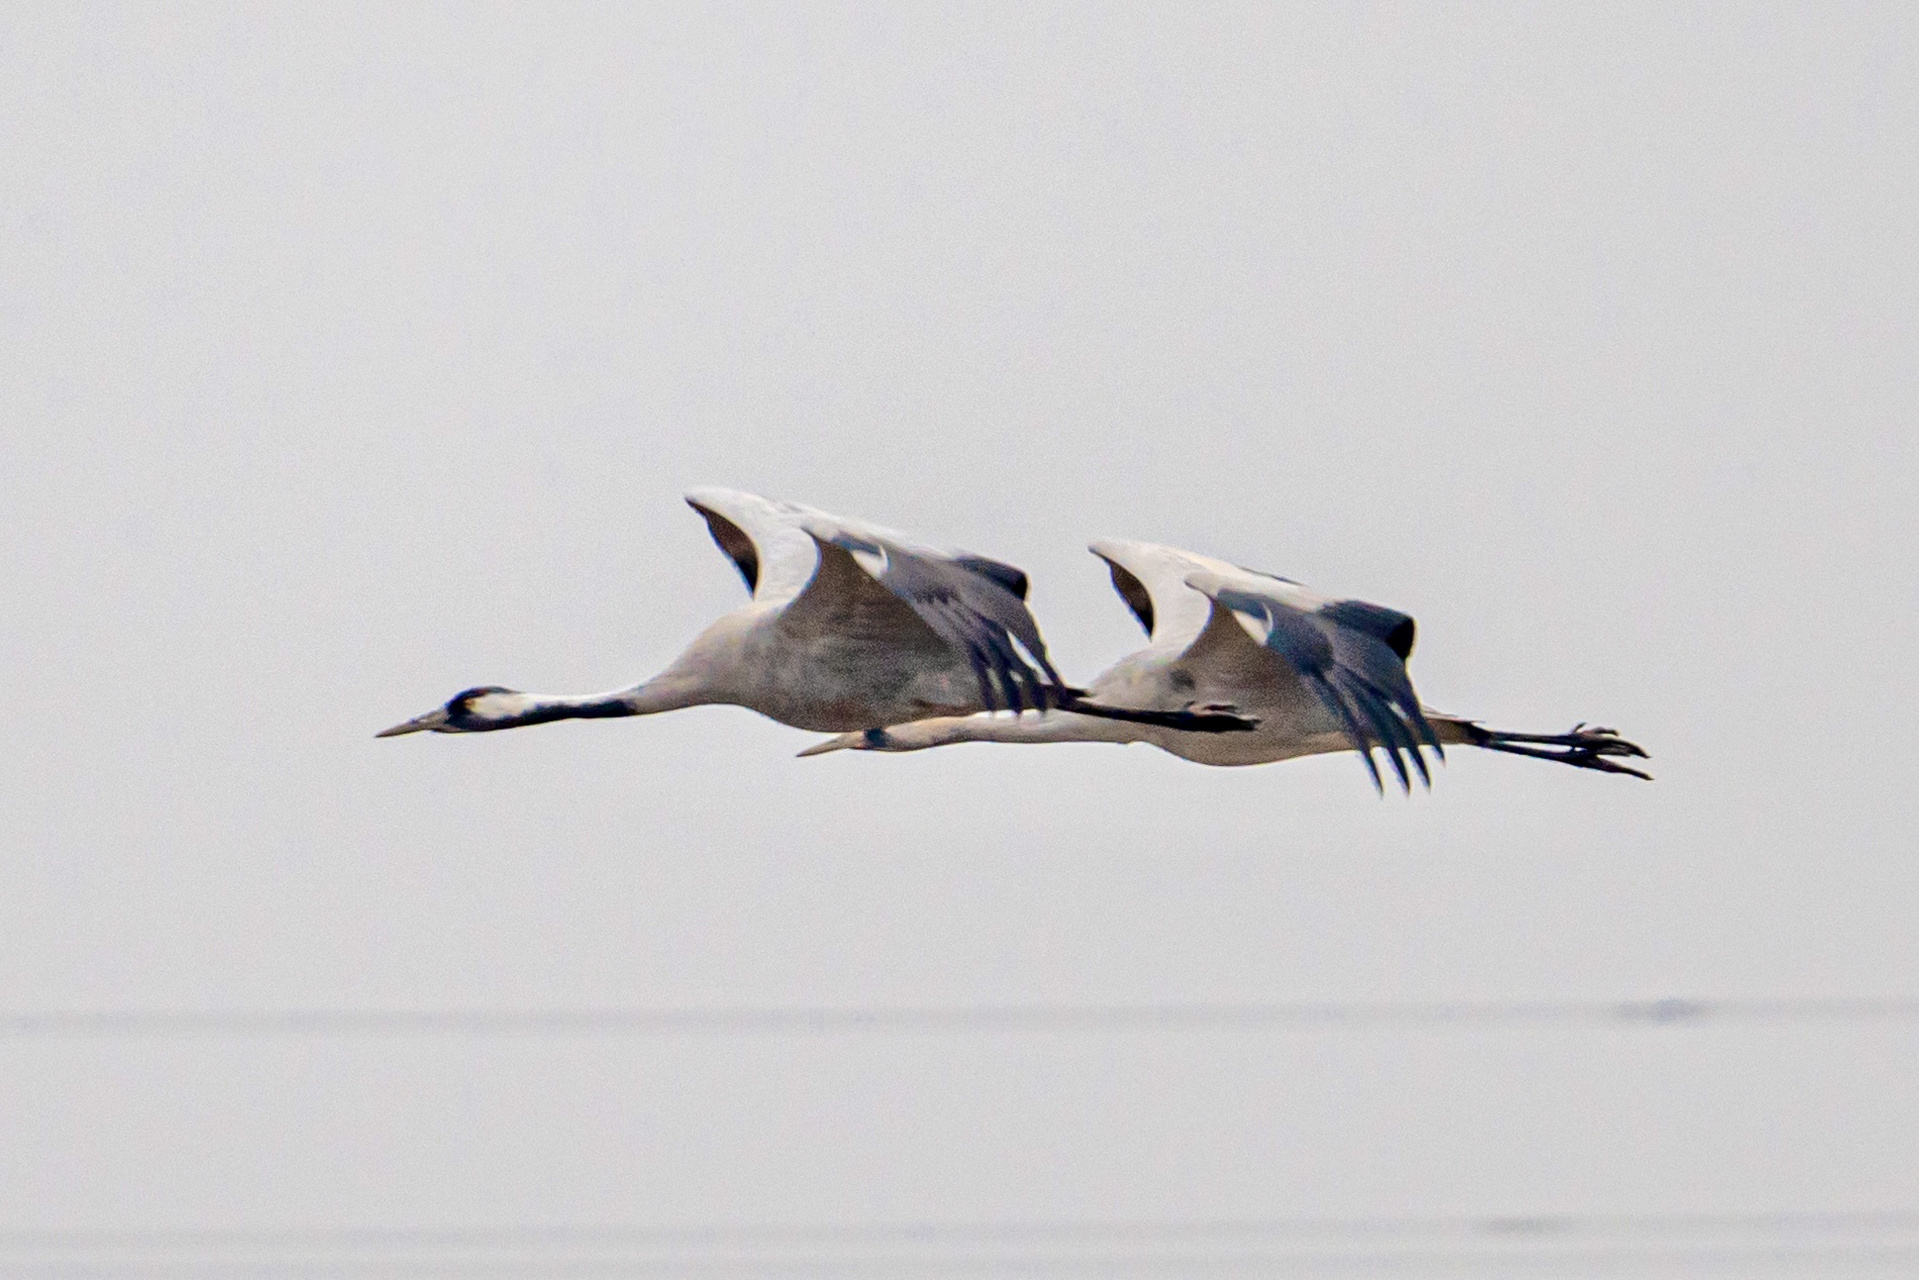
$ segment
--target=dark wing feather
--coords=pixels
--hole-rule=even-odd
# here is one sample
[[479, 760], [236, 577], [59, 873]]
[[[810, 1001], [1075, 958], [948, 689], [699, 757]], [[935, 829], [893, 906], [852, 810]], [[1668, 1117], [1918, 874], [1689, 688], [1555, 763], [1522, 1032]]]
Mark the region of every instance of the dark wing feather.
[[982, 705], [991, 710], [1046, 709], [1059, 704], [1067, 689], [1049, 659], [1037, 625], [1021, 598], [1027, 579], [1017, 568], [977, 557], [953, 559], [927, 555], [869, 538], [841, 534], [830, 541], [841, 549], [881, 555], [885, 564], [876, 581], [906, 604], [971, 665], [979, 682]]
[[1135, 575], [1120, 565], [1116, 560], [1106, 559], [1114, 588], [1134, 615], [1148, 637], [1152, 637], [1155, 621], [1155, 613], [1152, 598], [1144, 583]]
[[1385, 607], [1356, 600], [1341, 600], [1324, 605], [1318, 611], [1319, 615], [1340, 625], [1374, 636], [1382, 641], [1403, 661], [1409, 659], [1413, 648], [1416, 628], [1414, 619], [1408, 615]]
[[714, 542], [735, 564], [750, 592], [756, 592], [759, 574], [759, 561], [757, 549], [749, 535], [735, 523], [714, 511], [689, 498], [687, 503], [704, 518]]
[[1422, 744], [1444, 754], [1413, 690], [1397, 640], [1410, 649], [1411, 619], [1394, 611], [1356, 601], [1346, 601], [1306, 610], [1269, 595], [1226, 589], [1217, 593], [1220, 604], [1264, 618], [1268, 624], [1267, 646], [1289, 664], [1338, 721], [1354, 749], [1361, 754], [1377, 788], [1382, 782], [1371, 755], [1375, 745], [1382, 750], [1405, 791], [1411, 788], [1406, 755], [1424, 782], [1430, 785], [1430, 773], [1419, 751]]
[[1029, 591], [1029, 580], [1024, 572], [1016, 567], [983, 557], [969, 555], [956, 557], [953, 563], [995, 582], [1022, 601], [1026, 601]]

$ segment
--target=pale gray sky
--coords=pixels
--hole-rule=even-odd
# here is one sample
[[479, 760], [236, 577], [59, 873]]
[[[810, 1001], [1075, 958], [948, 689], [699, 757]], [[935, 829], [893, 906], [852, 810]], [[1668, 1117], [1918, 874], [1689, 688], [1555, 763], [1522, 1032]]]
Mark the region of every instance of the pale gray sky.
[[[0, 16], [0, 523], [0, 657], [11, 715], [0, 797], [0, 1010], [515, 1009], [1914, 995], [1919, 960], [1911, 652], [1918, 638], [1919, 12], [1906, 5], [1018, 6], [32, 7]], [[1907, 1023], [1804, 1025], [521, 1036], [0, 1038], [0, 1230], [1069, 1222], [1919, 1209], [1919, 1029]], [[476, 682], [584, 692], [647, 676], [742, 593], [679, 493], [700, 483], [754, 488], [1020, 563], [1061, 668], [1084, 679], [1138, 642], [1087, 540], [1162, 539], [1410, 611], [1421, 620], [1414, 674], [1428, 702], [1515, 729], [1610, 723], [1653, 750], [1656, 785], [1458, 751], [1430, 794], [1379, 801], [1351, 756], [1233, 772], [1104, 745], [792, 759], [812, 737], [731, 708], [484, 736], [374, 742], [372, 732]]]

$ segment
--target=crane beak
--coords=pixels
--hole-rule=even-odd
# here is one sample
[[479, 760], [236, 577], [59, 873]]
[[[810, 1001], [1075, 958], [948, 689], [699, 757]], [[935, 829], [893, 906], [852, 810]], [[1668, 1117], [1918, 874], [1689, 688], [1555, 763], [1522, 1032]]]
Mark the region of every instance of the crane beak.
[[384, 738], [424, 731], [441, 729], [447, 722], [449, 716], [444, 708], [438, 708], [376, 733], [376, 738]]
[[861, 731], [843, 733], [824, 740], [797, 753], [800, 758], [819, 755], [841, 750], [885, 750], [895, 744], [883, 728], [873, 728]]
[[859, 749], [864, 740], [861, 733], [844, 733], [821, 741], [797, 753], [797, 758], [811, 757], [845, 749]]

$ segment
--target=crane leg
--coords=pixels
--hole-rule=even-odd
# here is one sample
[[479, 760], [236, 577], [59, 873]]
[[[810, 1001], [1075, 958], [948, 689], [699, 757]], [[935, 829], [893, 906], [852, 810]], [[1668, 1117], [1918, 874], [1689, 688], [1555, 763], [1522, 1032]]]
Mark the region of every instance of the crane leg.
[[1575, 767], [1620, 774], [1651, 780], [1651, 774], [1619, 762], [1619, 758], [1648, 758], [1648, 753], [1636, 744], [1622, 738], [1612, 729], [1588, 728], [1583, 722], [1564, 734], [1532, 734], [1490, 730], [1471, 725], [1469, 744], [1489, 750], [1557, 762]]

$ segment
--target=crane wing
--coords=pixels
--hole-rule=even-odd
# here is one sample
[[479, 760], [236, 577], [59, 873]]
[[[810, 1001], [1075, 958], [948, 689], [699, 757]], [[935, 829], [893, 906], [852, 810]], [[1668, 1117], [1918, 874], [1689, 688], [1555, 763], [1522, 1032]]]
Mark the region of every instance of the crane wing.
[[1253, 638], [1229, 608], [1201, 595], [1207, 611], [1207, 622], [1197, 636], [1174, 660], [1174, 667], [1193, 679], [1195, 699], [1230, 703], [1269, 702], [1273, 696], [1269, 686], [1275, 682], [1298, 684], [1300, 680], [1293, 668], [1271, 650]]
[[1115, 589], [1141, 625], [1155, 649], [1182, 649], [1191, 644], [1209, 624], [1210, 602], [1187, 584], [1187, 577], [1197, 572], [1232, 572], [1232, 567], [1224, 562], [1161, 544], [1110, 539], [1092, 543], [1088, 549], [1107, 563]]
[[780, 603], [794, 599], [804, 588], [815, 573], [817, 558], [814, 542], [803, 529], [804, 509], [748, 493], [716, 488], [690, 490], [684, 499], [704, 520], [715, 543], [735, 565], [756, 603]]
[[[978, 680], [982, 705], [988, 709], [1044, 709], [1058, 705], [1069, 692], [1051, 663], [1036, 622], [1024, 602], [1027, 576], [1015, 567], [981, 557], [950, 554], [908, 544], [889, 532], [819, 514], [806, 522], [806, 530], [818, 544], [820, 569], [811, 585], [789, 607], [782, 625], [817, 626], [826, 618], [842, 626], [842, 603], [876, 586], [905, 609], [905, 614], [966, 660]], [[848, 578], [845, 566], [855, 567], [867, 583]]]
[[785, 605], [778, 626], [800, 642], [832, 634], [842, 645], [948, 649], [968, 662], [979, 682], [982, 705], [989, 709], [1042, 709], [1058, 705], [1070, 693], [1052, 666], [1035, 620], [1025, 605], [1028, 577], [1014, 566], [980, 556], [944, 552], [916, 545], [893, 531], [802, 506], [731, 490], [708, 488], [689, 492], [685, 499], [705, 519], [716, 544], [733, 561], [758, 604]]
[[1403, 787], [1411, 788], [1406, 757], [1425, 781], [1430, 778], [1419, 747], [1428, 746], [1443, 757], [1443, 751], [1412, 686], [1404, 663], [1413, 642], [1413, 619], [1396, 611], [1359, 601], [1324, 600], [1291, 582], [1237, 569], [1229, 574], [1196, 573], [1187, 581], [1221, 610], [1229, 610], [1250, 625], [1249, 637], [1283, 661], [1329, 711], [1365, 762], [1376, 786], [1382, 783], [1371, 749], [1381, 747]]

